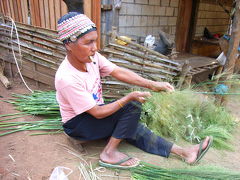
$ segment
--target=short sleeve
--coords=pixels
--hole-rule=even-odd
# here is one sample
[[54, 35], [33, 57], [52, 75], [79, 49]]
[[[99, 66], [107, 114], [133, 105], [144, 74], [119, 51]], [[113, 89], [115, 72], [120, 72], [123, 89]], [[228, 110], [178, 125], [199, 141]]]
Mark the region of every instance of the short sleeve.
[[105, 58], [105, 57], [98, 53], [97, 54], [98, 62], [99, 66], [100, 76], [103, 77], [107, 76], [115, 69], [116, 65], [111, 62]]
[[74, 83], [74, 84], [69, 85], [62, 89], [61, 88], [61, 92], [60, 92], [65, 99], [70, 105], [75, 113], [76, 114], [80, 114], [92, 108], [96, 105], [96, 103], [91, 93], [88, 92], [85, 88], [81, 86], [81, 84]]

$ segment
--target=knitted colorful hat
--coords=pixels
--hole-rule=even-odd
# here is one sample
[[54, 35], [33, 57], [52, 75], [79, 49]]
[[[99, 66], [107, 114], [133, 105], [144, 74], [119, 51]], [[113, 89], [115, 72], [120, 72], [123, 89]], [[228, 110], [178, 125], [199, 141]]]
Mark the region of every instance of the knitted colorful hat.
[[68, 42], [73, 42], [77, 40], [78, 38], [91, 31], [96, 30], [96, 26], [86, 15], [75, 12], [68, 12], [70, 13], [66, 14], [59, 19], [57, 27], [58, 35], [59, 36], [58, 39], [64, 43], [64, 44]]

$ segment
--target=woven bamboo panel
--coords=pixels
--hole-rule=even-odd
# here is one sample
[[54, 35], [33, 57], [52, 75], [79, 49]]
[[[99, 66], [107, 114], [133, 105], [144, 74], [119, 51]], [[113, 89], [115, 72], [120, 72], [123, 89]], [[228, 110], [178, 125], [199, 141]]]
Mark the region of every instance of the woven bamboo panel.
[[[54, 76], [57, 69], [61, 62], [65, 56], [65, 49], [60, 41], [57, 40], [57, 35], [56, 31], [46, 29], [42, 28], [37, 28], [33, 26], [19, 23], [16, 23], [19, 38], [20, 42], [22, 57], [22, 62], [20, 62], [22, 69], [22, 74], [26, 77], [30, 78], [36, 81], [44, 83], [54, 87]], [[1, 22], [0, 29], [0, 46], [3, 50], [1, 53], [1, 59], [10, 63], [15, 64], [13, 60], [12, 51], [12, 46], [17, 56], [17, 59], [19, 59], [19, 50], [18, 45], [17, 38], [15, 30], [11, 38], [11, 22], [8, 18], [4, 18], [4, 22]]]

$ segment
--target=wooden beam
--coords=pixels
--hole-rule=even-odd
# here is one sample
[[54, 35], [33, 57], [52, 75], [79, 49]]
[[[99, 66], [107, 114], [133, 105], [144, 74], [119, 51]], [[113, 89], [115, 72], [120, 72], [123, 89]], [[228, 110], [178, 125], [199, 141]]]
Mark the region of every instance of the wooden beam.
[[230, 79], [233, 73], [237, 58], [239, 44], [240, 42], [240, 0], [236, 0], [236, 9], [233, 21], [232, 30], [231, 38], [229, 43], [229, 47], [227, 55], [227, 62], [225, 66], [225, 71], [227, 75], [226, 79]]
[[92, 12], [91, 14], [92, 10], [92, 0], [84, 0], [84, 14], [90, 18], [92, 18]]
[[91, 17], [93, 18], [91, 18], [94, 23], [96, 24], [98, 36], [97, 45], [98, 49], [100, 49], [100, 45], [101, 29], [101, 1], [99, 0], [92, 0], [92, 8]]
[[0, 63], [0, 80], [7, 89], [9, 89], [11, 87], [11, 83], [9, 81], [5, 75], [4, 77], [4, 72], [3, 74], [4, 69], [1, 65]]
[[[227, 59], [225, 67], [224, 74], [227, 74], [220, 80], [227, 80], [231, 79], [232, 76], [234, 71], [234, 68], [236, 64], [237, 57], [239, 44], [240, 42], [240, 30], [239, 32], [240, 26], [240, 0], [236, 0], [236, 4], [234, 17], [232, 27], [232, 31], [231, 38], [229, 43], [229, 47], [227, 55]], [[216, 96], [216, 104], [225, 105], [226, 105], [227, 101], [227, 99], [223, 96]], [[227, 85], [230, 89], [231, 87], [231, 83], [227, 83]]]
[[8, 16], [11, 16], [10, 11], [10, 9], [9, 4], [7, 0], [2, 0], [4, 10], [4, 14]]
[[48, 5], [49, 1], [47, 0], [43, 0], [44, 2], [44, 7], [45, 13], [44, 11], [45, 15], [45, 27], [49, 29], [50, 29], [50, 22], [49, 7], [49, 3]]
[[65, 15], [68, 11], [67, 5], [66, 5], [64, 1], [61, 0], [60, 2], [61, 6], [61, 16]]
[[57, 22], [61, 16], [61, 10], [60, 12], [61, 5], [60, 4], [60, 0], [54, 0], [55, 12], [56, 20], [56, 24]]
[[45, 6], [44, 8], [44, 2], [45, 1], [41, 0], [39, 2], [39, 8], [40, 12], [39, 10], [40, 15], [40, 19], [41, 25], [42, 28], [46, 28], [45, 12], [44, 10]]
[[55, 30], [56, 30], [56, 19], [54, 5], [54, 0], [49, 0], [49, 8], [50, 22], [50, 29]]
[[27, 0], [21, 0], [21, 6], [23, 19], [23, 23], [27, 24], [28, 22], [28, 9]]
[[178, 17], [177, 24], [176, 42], [176, 50], [180, 52], [185, 52], [186, 50], [189, 30], [190, 26], [190, 22], [192, 13], [192, 8], [193, 0], [180, 0], [179, 11]]
[[41, 25], [41, 20], [40, 17], [41, 19], [40, 14], [39, 1], [42, 1], [40, 0], [34, 0], [34, 4], [35, 18], [35, 25], [40, 27]]
[[17, 13], [18, 11], [19, 22], [23, 23], [21, 22], [23, 22], [23, 17], [21, 4], [21, 0], [17, 0]]
[[30, 15], [31, 21], [31, 25], [35, 25], [36, 24], [35, 17], [34, 3], [34, 0], [30, 0], [29, 2], [30, 8]]
[[11, 18], [15, 20], [15, 14], [13, 6], [13, 4], [12, 0], [9, 0], [9, 4], [10, 10]]

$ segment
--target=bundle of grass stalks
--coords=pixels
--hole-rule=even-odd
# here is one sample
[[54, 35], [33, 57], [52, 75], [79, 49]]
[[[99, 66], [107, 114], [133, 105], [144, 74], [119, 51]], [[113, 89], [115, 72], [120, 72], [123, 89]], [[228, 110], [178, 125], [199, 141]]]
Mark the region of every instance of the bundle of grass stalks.
[[143, 113], [141, 117], [141, 121], [158, 135], [166, 137], [170, 137], [177, 141], [181, 139], [184, 139], [190, 142], [198, 143], [206, 136], [214, 136], [214, 147], [221, 149], [232, 149], [231, 145], [227, 144], [226, 141], [232, 138], [230, 133], [233, 129], [234, 124], [234, 120], [232, 116], [222, 107], [215, 105], [213, 100], [206, 96], [196, 94], [191, 90], [186, 90], [182, 91], [176, 91], [173, 93], [153, 93], [151, 98], [143, 105]]
[[[59, 109], [55, 96], [56, 95], [54, 91], [48, 92], [42, 92], [38, 91], [29, 95], [13, 94], [14, 99], [5, 102], [14, 104], [17, 110], [21, 111], [23, 112], [10, 114], [0, 115], [0, 132], [1, 130], [0, 136], [7, 135], [16, 132], [28, 130], [29, 131], [35, 130], [36, 131], [46, 131], [48, 132], [30, 134], [32, 135], [49, 134], [62, 133], [63, 131]], [[39, 115], [44, 116], [44, 119], [40, 121], [29, 120], [20, 122], [18, 121], [9, 121], [11, 120], [23, 117], [26, 118], [31, 119], [33, 118], [29, 117], [33, 115]]]
[[200, 166], [188, 168], [180, 169], [164, 169], [160, 167], [152, 165], [147, 163], [141, 162], [141, 163], [138, 167], [134, 168], [131, 170], [132, 176], [133, 179], [138, 180], [160, 180], [158, 179], [165, 180], [216, 180], [240, 180], [240, 173], [238, 172], [234, 172], [223, 168], [206, 166]]
[[30, 131], [34, 131], [32, 130], [39, 131], [49, 131], [46, 133], [35, 133], [30, 135], [50, 134], [60, 133], [63, 132], [62, 127], [62, 125], [60, 119], [44, 119], [40, 121], [25, 121], [21, 122], [17, 121], [6, 122], [4, 118], [4, 122], [0, 120], [0, 131], [4, 133], [0, 133], [0, 137], [6, 135], [13, 133], [27, 130]]
[[15, 105], [17, 110], [24, 112], [26, 112], [33, 115], [39, 115], [52, 116], [56, 116], [60, 117], [59, 106], [56, 100], [56, 95], [55, 91], [36, 91], [33, 93], [28, 95], [16, 94], [11, 95], [16, 98], [11, 100], [12, 101], [6, 101]]

